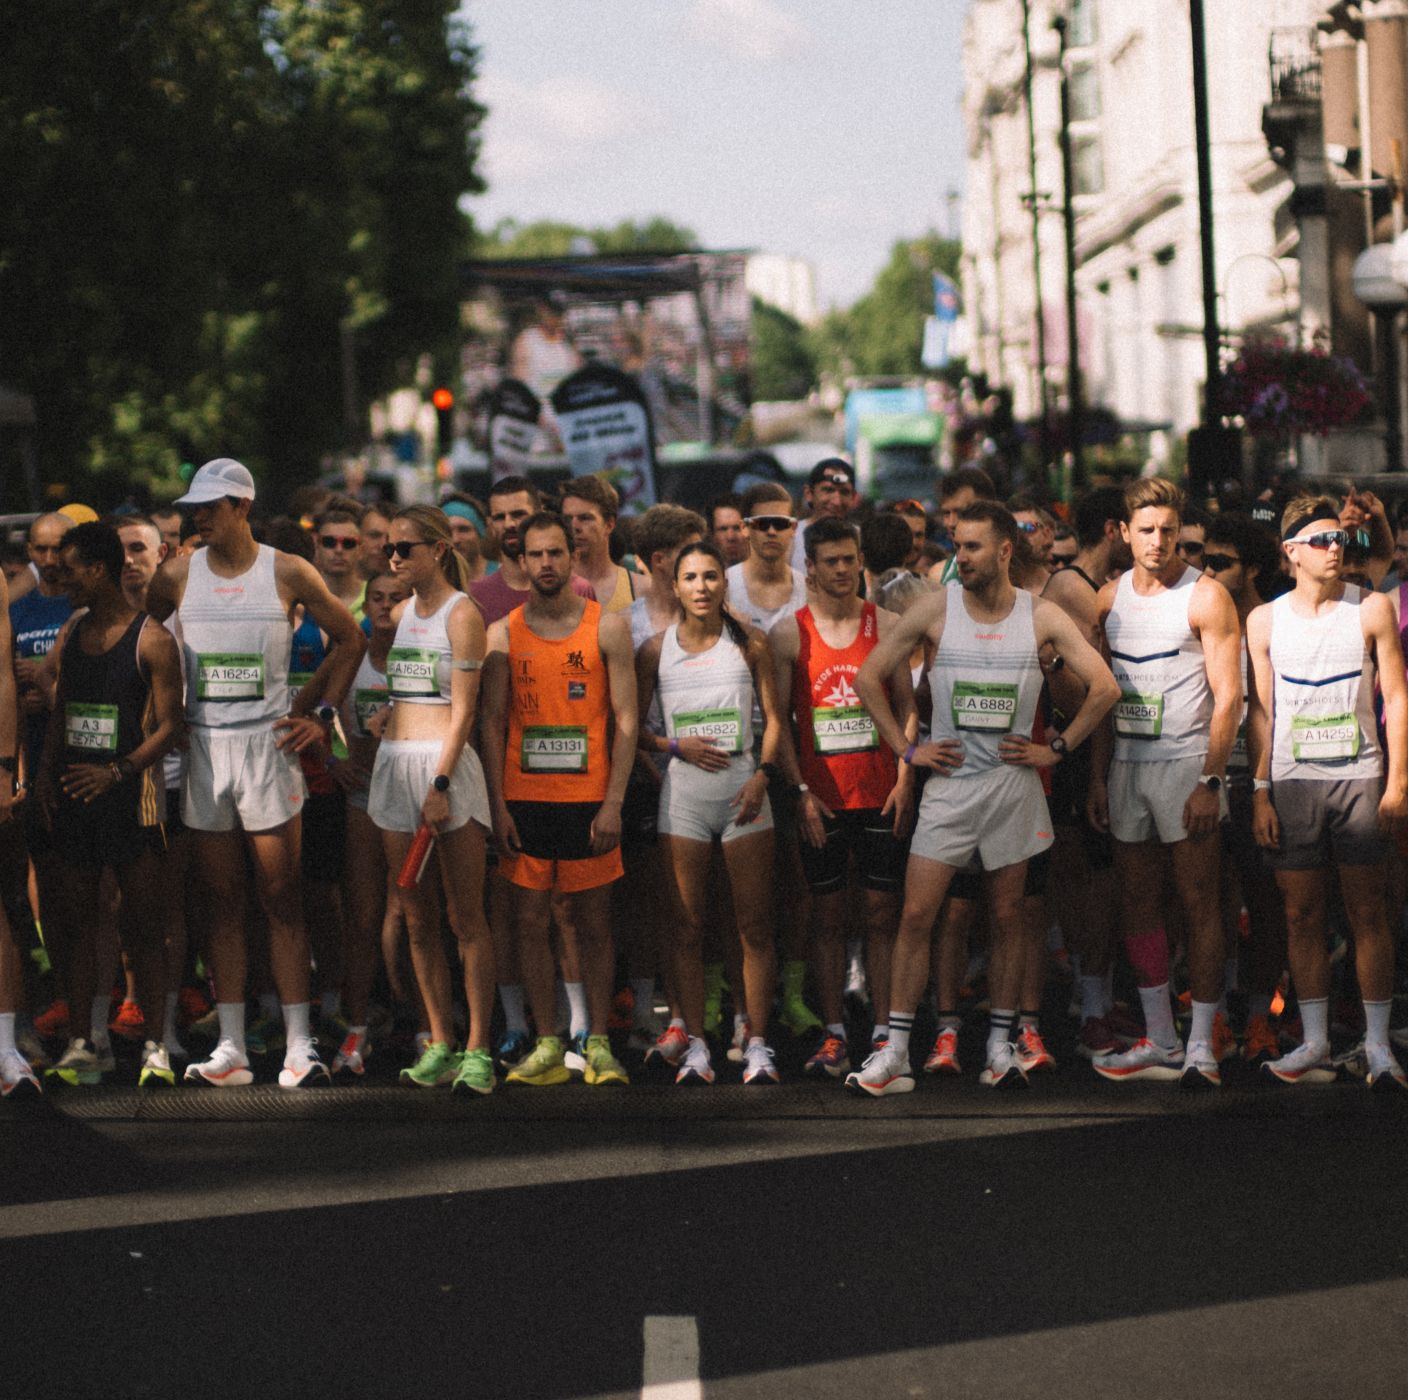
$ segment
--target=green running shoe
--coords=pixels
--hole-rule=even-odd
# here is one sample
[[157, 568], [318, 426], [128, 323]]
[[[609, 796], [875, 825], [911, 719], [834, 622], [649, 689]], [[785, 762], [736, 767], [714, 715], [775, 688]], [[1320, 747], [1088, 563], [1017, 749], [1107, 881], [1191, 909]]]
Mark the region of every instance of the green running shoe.
[[614, 1056], [607, 1035], [594, 1035], [588, 1037], [586, 1043], [586, 1067], [584, 1073], [584, 1082], [588, 1085], [600, 1086], [609, 1085], [629, 1085], [629, 1080], [625, 1070]]
[[505, 1077], [508, 1083], [535, 1086], [550, 1086], [569, 1082], [570, 1074], [564, 1062], [564, 1049], [561, 1040], [555, 1036], [539, 1036], [534, 1049]]
[[423, 1087], [434, 1087], [449, 1083], [455, 1078], [460, 1068], [460, 1055], [444, 1043], [430, 1042], [425, 1048], [417, 1062], [412, 1066], [401, 1070], [399, 1080]]
[[472, 1092], [481, 1095], [488, 1095], [494, 1090], [496, 1079], [492, 1059], [487, 1048], [468, 1049], [461, 1055], [459, 1069], [451, 1085], [452, 1093]]
[[149, 1041], [144, 1045], [144, 1056], [138, 1082], [139, 1088], [168, 1086], [174, 1088], [176, 1081], [175, 1074], [170, 1064], [169, 1055], [164, 1045]]

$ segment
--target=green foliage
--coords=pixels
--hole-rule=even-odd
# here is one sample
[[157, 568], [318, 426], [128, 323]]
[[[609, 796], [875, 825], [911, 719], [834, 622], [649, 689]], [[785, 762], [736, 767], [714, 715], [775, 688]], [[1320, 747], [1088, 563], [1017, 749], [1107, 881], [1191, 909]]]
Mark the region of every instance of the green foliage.
[[756, 400], [787, 401], [805, 398], [816, 381], [816, 362], [807, 332], [796, 319], [779, 309], [753, 297], [751, 305], [751, 362], [752, 394]]
[[305, 479], [357, 430], [344, 413], [343, 355], [349, 336], [356, 367], [356, 410], [397, 381], [419, 352], [451, 357], [457, 340], [457, 259], [471, 231], [458, 201], [478, 190], [476, 129], [484, 113], [469, 94], [477, 54], [448, 0], [19, 0], [0, 9], [0, 336], [0, 379], [36, 397], [41, 468], [46, 478], [82, 482], [85, 472], [129, 476], [169, 491], [178, 462], [229, 452], [280, 485]]
[[961, 244], [930, 232], [921, 237], [897, 242], [885, 267], [880, 271], [871, 290], [848, 310], [830, 312], [813, 332], [813, 344], [819, 367], [838, 375], [906, 375], [924, 372], [920, 358], [925, 318], [933, 313], [932, 274], [938, 271], [956, 279]]
[[492, 230], [477, 239], [473, 250], [475, 256], [488, 259], [519, 259], [566, 257], [585, 250], [597, 254], [641, 252], [669, 253], [696, 251], [699, 247], [698, 238], [692, 230], [657, 215], [640, 222], [626, 219], [612, 227], [592, 228], [558, 221], [540, 221], [524, 224], [512, 219], [501, 220]]

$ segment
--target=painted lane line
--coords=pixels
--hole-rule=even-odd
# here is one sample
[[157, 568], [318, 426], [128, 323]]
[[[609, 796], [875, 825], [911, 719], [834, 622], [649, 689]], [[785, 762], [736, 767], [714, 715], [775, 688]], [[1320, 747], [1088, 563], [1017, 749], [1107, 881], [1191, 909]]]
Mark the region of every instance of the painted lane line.
[[647, 1316], [644, 1320], [644, 1350], [642, 1400], [702, 1400], [702, 1387], [699, 1377], [700, 1358], [697, 1320], [692, 1316]]

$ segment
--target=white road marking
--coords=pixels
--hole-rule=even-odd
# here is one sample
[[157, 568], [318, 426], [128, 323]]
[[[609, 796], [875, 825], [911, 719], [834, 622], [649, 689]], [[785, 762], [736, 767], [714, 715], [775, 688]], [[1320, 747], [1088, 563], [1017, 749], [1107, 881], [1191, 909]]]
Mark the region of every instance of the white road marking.
[[644, 1320], [644, 1356], [641, 1400], [702, 1400], [702, 1388], [699, 1376], [699, 1343], [697, 1322], [694, 1316], [647, 1316]]

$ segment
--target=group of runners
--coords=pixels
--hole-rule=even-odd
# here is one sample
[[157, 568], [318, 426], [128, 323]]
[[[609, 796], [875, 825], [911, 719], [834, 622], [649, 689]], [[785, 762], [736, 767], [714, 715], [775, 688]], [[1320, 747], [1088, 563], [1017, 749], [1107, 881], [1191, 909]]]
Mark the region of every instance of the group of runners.
[[[629, 522], [633, 568], [611, 556], [620, 503], [604, 479], [568, 480], [551, 510], [527, 478], [503, 477], [488, 497], [385, 510], [333, 499], [303, 528], [252, 530], [255, 482], [239, 462], [217, 458], [194, 475], [178, 519], [39, 517], [0, 647], [0, 812], [61, 995], [33, 1026], [63, 1040], [48, 1074], [76, 1086], [114, 1073], [108, 1018], [114, 977], [142, 1042], [139, 1083], [239, 1086], [281, 1034], [285, 1089], [359, 1078], [382, 1038], [373, 1001], [379, 984], [417, 1028], [403, 1082], [485, 1095], [499, 1085], [626, 1084], [622, 1039], [652, 1073], [706, 1085], [731, 1061], [746, 1085], [778, 1082], [773, 1024], [810, 1039], [804, 1072], [877, 1097], [915, 1088], [914, 1020], [931, 988], [938, 1030], [923, 1071], [957, 1075], [962, 991], [974, 950], [985, 948], [988, 1014], [981, 1083], [1012, 1088], [1054, 1065], [1039, 1024], [1056, 926], [1080, 1014], [1079, 1049], [1103, 1079], [1218, 1086], [1226, 1059], [1240, 1054], [1286, 1084], [1331, 1080], [1331, 946], [1346, 935], [1366, 1083], [1408, 1088], [1392, 1048], [1397, 835], [1408, 818], [1408, 712], [1401, 598], [1357, 574], [1356, 503], [1303, 495], [1284, 506], [1277, 537], [1250, 517], [1222, 513], [1189, 529], [1180, 489], [1160, 478], [1088, 491], [1070, 513], [1075, 552], [1053, 562], [1057, 522], [1031, 499], [999, 500], [983, 472], [964, 468], [939, 483], [949, 557], [929, 560], [924, 506], [906, 500], [856, 523], [855, 475], [841, 458], [820, 462], [806, 481], [803, 520], [785, 486], [764, 482], [698, 513], [658, 504]], [[22, 939], [0, 936], [0, 1091], [38, 1092], [43, 1046], [24, 1019]], [[209, 1053], [186, 1055], [182, 1020], [197, 965], [213, 995]], [[847, 989], [864, 988], [871, 1024], [848, 1024]], [[1117, 972], [1137, 986], [1140, 1018], [1115, 997]]]

